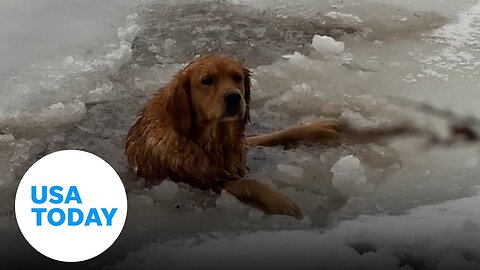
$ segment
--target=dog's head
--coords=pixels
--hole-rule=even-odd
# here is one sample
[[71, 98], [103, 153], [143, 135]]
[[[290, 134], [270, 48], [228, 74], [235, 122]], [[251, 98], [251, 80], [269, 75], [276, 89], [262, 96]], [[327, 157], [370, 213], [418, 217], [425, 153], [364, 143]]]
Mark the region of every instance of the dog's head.
[[249, 120], [250, 82], [250, 72], [235, 60], [226, 56], [217, 55], [215, 56], [203, 56], [194, 60], [183, 70], [177, 74], [174, 83], [172, 90], [173, 91], [168, 100], [167, 109], [173, 120], [177, 132], [187, 135], [195, 123], [216, 121], [220, 122], [241, 121], [246, 124]]

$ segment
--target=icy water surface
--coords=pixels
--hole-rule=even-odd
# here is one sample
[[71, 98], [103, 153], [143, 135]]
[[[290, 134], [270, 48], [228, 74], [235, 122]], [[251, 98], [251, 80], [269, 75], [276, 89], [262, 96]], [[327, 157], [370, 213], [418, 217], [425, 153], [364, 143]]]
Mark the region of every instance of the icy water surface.
[[[16, 226], [13, 214], [13, 199], [18, 182], [29, 165], [46, 153], [65, 148], [82, 149], [96, 154], [108, 161], [122, 177], [128, 192], [129, 212], [124, 232], [110, 250], [97, 258], [78, 267], [131, 269], [159, 265], [174, 268], [184, 262], [176, 256], [183, 253], [190, 261], [213, 267], [263, 253], [266, 263], [276, 261], [275, 266], [304, 266], [310, 269], [324, 264], [333, 269], [349, 269], [343, 263], [348, 257], [362, 266], [375, 262], [382, 269], [449, 269], [451, 260], [456, 267], [477, 269], [480, 253], [459, 239], [470, 239], [471, 243], [480, 244], [477, 234], [480, 217], [474, 206], [479, 201], [476, 188], [479, 184], [478, 148], [424, 150], [418, 140], [404, 140], [384, 145], [302, 146], [296, 149], [260, 148], [251, 152], [248, 159], [249, 176], [274, 186], [297, 202], [306, 215], [302, 221], [287, 217], [265, 215], [240, 203], [227, 194], [216, 196], [167, 181], [147, 191], [127, 169], [123, 153], [125, 135], [147, 98], [197, 54], [223, 52], [243, 60], [254, 76], [251, 133], [269, 132], [290, 125], [324, 118], [347, 119], [361, 126], [377, 126], [407, 119], [422, 124], [434, 121], [393, 105], [387, 96], [398, 96], [427, 102], [459, 112], [478, 116], [480, 58], [480, 4], [475, 1], [376, 1], [247, 1], [170, 1], [143, 1], [142, 5], [129, 0], [83, 9], [86, 18], [96, 14], [102, 18], [88, 23], [78, 12], [69, 30], [89, 29], [83, 37], [64, 33], [59, 38], [59, 49], [45, 45], [45, 54], [25, 49], [25, 53], [15, 54], [12, 49], [19, 38], [11, 36], [12, 41], [0, 48], [10, 53], [9, 64], [2, 65], [0, 87], [0, 235], [9, 245], [0, 245], [1, 258], [9, 265], [30, 265], [32, 261], [21, 261], [21, 257], [28, 256], [41, 266], [50, 263], [27, 246]], [[65, 12], [82, 1], [65, 4], [48, 1], [53, 6]], [[315, 35], [333, 37], [336, 41], [311, 45]], [[447, 230], [452, 235], [444, 238], [446, 249], [434, 241]], [[219, 265], [210, 265], [208, 260], [216, 254], [223, 254]], [[299, 256], [287, 256], [290, 248], [297, 248]], [[49, 44], [57, 36], [48, 35], [42, 42]], [[245, 266], [255, 267], [252, 260], [244, 260]], [[231, 248], [233, 255], [221, 253]], [[18, 32], [6, 27], [8, 33]]]

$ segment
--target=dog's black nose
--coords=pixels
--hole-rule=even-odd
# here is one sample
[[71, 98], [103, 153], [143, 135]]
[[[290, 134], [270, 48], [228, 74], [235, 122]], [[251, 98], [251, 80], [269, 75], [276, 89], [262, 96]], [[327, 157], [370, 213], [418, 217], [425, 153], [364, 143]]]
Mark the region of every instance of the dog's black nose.
[[224, 100], [228, 107], [229, 106], [235, 106], [239, 104], [241, 100], [241, 96], [240, 93], [236, 92], [226, 92], [224, 96]]

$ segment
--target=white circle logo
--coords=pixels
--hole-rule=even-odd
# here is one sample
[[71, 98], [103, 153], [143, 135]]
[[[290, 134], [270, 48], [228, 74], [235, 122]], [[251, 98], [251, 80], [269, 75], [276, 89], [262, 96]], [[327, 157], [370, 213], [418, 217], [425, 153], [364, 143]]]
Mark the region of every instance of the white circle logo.
[[15, 200], [15, 212], [18, 225], [23, 235], [31, 246], [44, 255], [52, 259], [64, 262], [78, 262], [90, 259], [99, 255], [109, 248], [119, 236], [125, 223], [127, 212], [127, 199], [125, 189], [119, 176], [109, 164], [100, 158], [90, 153], [76, 150], [65, 150], [50, 154], [40, 159], [27, 170], [18, 187]]

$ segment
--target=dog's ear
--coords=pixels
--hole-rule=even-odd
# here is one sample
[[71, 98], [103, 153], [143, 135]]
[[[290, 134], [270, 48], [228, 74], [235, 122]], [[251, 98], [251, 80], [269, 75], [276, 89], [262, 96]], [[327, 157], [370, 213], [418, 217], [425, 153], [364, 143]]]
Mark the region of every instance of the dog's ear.
[[186, 72], [177, 75], [171, 89], [171, 93], [169, 98], [167, 102], [167, 110], [171, 118], [173, 126], [176, 132], [181, 136], [188, 137], [191, 135], [193, 122], [193, 111], [191, 97], [190, 80], [188, 74]]
[[251, 73], [248, 69], [244, 68], [243, 70], [244, 80], [244, 90], [245, 92], [244, 97], [246, 105], [244, 119], [246, 125], [249, 121], [250, 123], [250, 112], [249, 114], [251, 95]]

